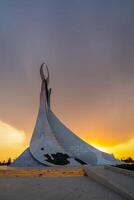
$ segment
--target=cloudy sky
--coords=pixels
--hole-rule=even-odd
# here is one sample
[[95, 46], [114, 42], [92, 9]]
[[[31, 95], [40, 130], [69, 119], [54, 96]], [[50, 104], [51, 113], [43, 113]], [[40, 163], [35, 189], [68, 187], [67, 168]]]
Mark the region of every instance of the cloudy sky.
[[39, 70], [40, 64], [44, 61], [48, 64], [51, 76], [52, 98], [52, 108], [56, 114], [69, 128], [86, 141], [105, 151], [112, 153], [117, 157], [130, 156], [134, 156], [134, 0], [46, 0], [0, 0], [0, 159], [6, 159], [10, 156], [14, 158], [23, 150], [27, 147], [33, 130], [37, 115], [38, 110], [40, 87], [40, 82]]

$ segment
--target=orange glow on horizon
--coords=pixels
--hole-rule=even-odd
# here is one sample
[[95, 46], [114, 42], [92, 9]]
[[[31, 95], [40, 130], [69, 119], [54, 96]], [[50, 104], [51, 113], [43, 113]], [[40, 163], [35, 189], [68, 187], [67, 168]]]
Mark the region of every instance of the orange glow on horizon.
[[[28, 146], [29, 142], [27, 138], [26, 137], [26, 133], [23, 131], [17, 129], [8, 124], [1, 121], [0, 122], [0, 153], [1, 151], [0, 157], [0, 161], [7, 160], [10, 156], [10, 158], [14, 159], [20, 155]], [[134, 138], [131, 139], [122, 143], [115, 144], [114, 142], [112, 145], [112, 142], [106, 142], [106, 138], [103, 142], [101, 141], [97, 138], [90, 138], [86, 133], [85, 136], [87, 137], [80, 137], [89, 144], [102, 151], [105, 152], [112, 154], [118, 159], [132, 157], [134, 160]]]
[[110, 146], [112, 145], [110, 143], [109, 147], [107, 143], [107, 146], [104, 144], [97, 142], [99, 141], [95, 142], [89, 142], [89, 139], [85, 141], [89, 144], [102, 151], [110, 154], [113, 154], [116, 158], [121, 159], [125, 159], [129, 157], [133, 158], [134, 160], [134, 138], [132, 139], [120, 144]]
[[0, 161], [7, 160], [10, 156], [10, 158], [15, 159], [26, 147], [26, 136], [24, 132], [25, 131], [18, 130], [10, 125], [2, 121], [0, 121], [0, 152]]

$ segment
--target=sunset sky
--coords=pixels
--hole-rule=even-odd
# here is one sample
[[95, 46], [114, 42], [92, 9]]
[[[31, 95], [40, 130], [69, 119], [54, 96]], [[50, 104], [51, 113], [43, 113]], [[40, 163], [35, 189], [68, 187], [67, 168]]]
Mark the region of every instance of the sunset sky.
[[8, 159], [8, 157], [14, 158], [20, 154], [28, 145], [32, 134], [37, 116], [39, 103], [40, 84], [39, 67], [44, 60], [48, 65], [51, 77], [52, 97], [52, 108], [55, 113], [61, 120], [65, 124], [82, 139], [100, 149], [109, 153], [113, 153], [117, 158], [121, 158], [130, 156], [134, 158], [134, 0], [46, 0], [25, 0], [21, 1], [17, 0], [0, 0], [0, 160]]

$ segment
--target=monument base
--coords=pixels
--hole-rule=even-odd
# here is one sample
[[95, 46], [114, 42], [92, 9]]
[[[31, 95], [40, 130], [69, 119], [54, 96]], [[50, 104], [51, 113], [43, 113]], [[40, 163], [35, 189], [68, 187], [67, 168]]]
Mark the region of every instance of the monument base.
[[48, 165], [42, 164], [35, 159], [30, 152], [29, 148], [27, 148], [14, 162], [10, 164], [10, 167], [21, 167], [25, 168], [29, 167], [36, 168], [41, 167], [43, 168], [47, 166]]

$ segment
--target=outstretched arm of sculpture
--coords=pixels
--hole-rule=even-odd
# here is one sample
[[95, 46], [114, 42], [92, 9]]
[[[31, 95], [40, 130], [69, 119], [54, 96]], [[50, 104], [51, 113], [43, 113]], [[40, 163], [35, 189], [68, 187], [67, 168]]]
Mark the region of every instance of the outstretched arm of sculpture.
[[48, 94], [48, 105], [50, 109], [50, 98], [52, 89], [50, 87]]

